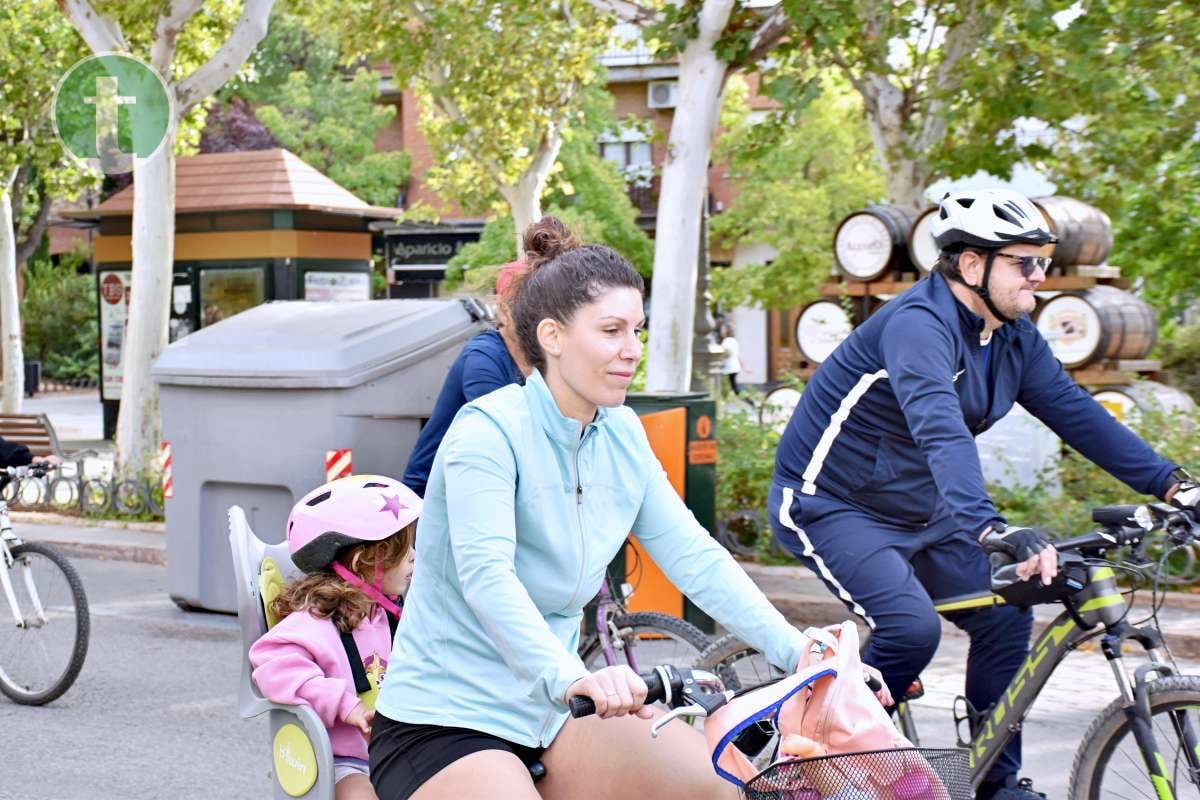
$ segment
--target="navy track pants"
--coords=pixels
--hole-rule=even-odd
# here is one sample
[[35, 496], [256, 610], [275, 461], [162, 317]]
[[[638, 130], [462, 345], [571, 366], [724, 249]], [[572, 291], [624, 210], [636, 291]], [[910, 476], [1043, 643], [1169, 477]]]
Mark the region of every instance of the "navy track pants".
[[[929, 525], [916, 528], [885, 523], [827, 494], [808, 495], [774, 484], [769, 494], [768, 508], [776, 540], [823, 580], [827, 587], [871, 627], [870, 643], [862, 661], [880, 670], [894, 698], [900, 698], [931, 660], [940, 642], [941, 624], [933, 602], [989, 589], [989, 561], [971, 534], [958, 529], [946, 514], [937, 516]], [[965, 696], [976, 709], [983, 712], [1001, 695], [1027, 655], [1032, 627], [1031, 611], [1003, 605], [945, 615], [948, 620], [968, 634], [970, 641], [966, 672]], [[1017, 773], [1020, 766], [1020, 739], [1019, 734], [1007, 747], [984, 780], [997, 781]]]

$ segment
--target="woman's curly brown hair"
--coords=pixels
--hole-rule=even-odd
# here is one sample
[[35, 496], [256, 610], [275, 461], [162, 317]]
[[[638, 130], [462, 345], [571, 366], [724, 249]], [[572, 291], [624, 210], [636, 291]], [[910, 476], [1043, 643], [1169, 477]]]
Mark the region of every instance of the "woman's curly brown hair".
[[[375, 602], [359, 589], [344, 580], [329, 567], [322, 571], [307, 575], [299, 581], [289, 584], [272, 604], [272, 610], [280, 619], [295, 611], [307, 611], [316, 617], [331, 620], [341, 632], [352, 632], [370, 612]], [[374, 581], [376, 564], [384, 572], [400, 564], [408, 554], [415, 529], [414, 522], [383, 541], [355, 545], [339, 552], [337, 560], [369, 584]]]

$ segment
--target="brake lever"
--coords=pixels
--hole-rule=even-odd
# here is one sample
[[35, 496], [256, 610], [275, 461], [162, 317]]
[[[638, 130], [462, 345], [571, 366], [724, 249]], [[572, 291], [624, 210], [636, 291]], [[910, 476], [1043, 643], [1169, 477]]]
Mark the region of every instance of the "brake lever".
[[734, 698], [735, 691], [729, 690], [718, 693], [701, 692], [696, 693], [689, 687], [684, 689], [684, 693], [688, 695], [691, 702], [686, 705], [674, 708], [653, 722], [651, 726], [651, 736], [656, 739], [662, 728], [672, 720], [687, 716], [705, 718]]
[[693, 716], [706, 717], [708, 712], [700, 705], [694, 703], [686, 706], [679, 707], [672, 709], [668, 712], [654, 721], [651, 726], [651, 734], [652, 738], [657, 738], [662, 728], [675, 719], [686, 716]]

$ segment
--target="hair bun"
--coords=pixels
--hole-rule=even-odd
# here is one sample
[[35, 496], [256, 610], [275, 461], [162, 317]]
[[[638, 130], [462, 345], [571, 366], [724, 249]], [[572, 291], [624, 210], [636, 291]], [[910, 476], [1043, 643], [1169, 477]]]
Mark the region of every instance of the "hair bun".
[[547, 214], [526, 229], [523, 236], [524, 259], [531, 272], [563, 253], [580, 248], [582, 244], [582, 240], [560, 220]]

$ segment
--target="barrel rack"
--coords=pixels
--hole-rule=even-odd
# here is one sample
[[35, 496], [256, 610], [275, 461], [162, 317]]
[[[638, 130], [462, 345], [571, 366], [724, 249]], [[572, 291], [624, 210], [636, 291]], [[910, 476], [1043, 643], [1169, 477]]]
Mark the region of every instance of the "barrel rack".
[[[860, 324], [887, 300], [911, 288], [916, 282], [916, 273], [903, 273], [883, 279], [867, 282], [847, 280], [838, 275], [820, 287], [820, 298], [841, 303], [849, 310], [855, 325]], [[768, 373], [770, 381], [778, 381], [788, 373], [807, 381], [819, 365], [806, 360], [796, 341], [796, 328], [803, 306], [785, 310], [773, 310], [768, 313]], [[1086, 386], [1127, 385], [1137, 379], [1163, 381], [1167, 378], [1160, 361], [1149, 359], [1100, 360], [1068, 371], [1076, 382]], [[1098, 285], [1109, 285], [1125, 290], [1130, 284], [1113, 266], [1097, 275], [1066, 274], [1050, 275], [1038, 290], [1039, 296], [1050, 293], [1086, 290]]]

